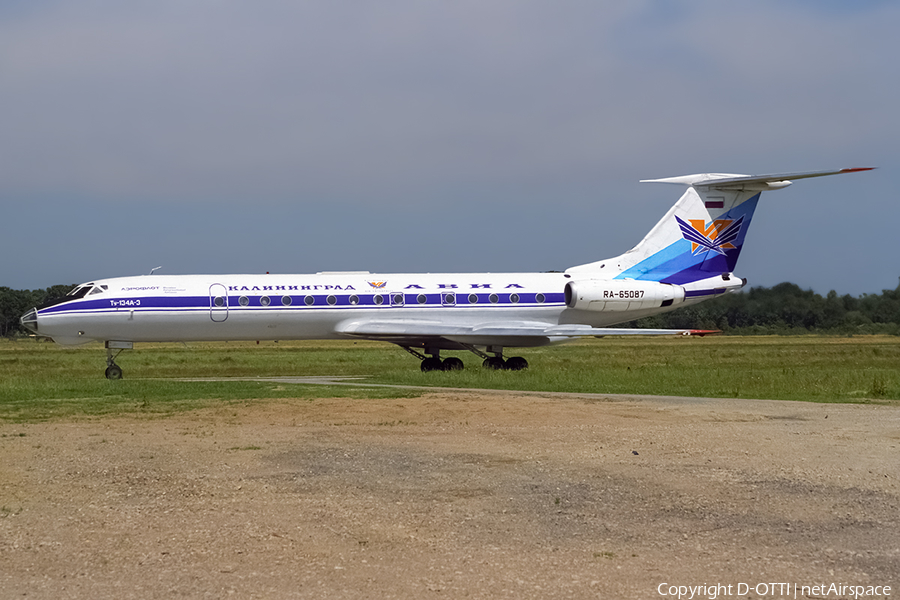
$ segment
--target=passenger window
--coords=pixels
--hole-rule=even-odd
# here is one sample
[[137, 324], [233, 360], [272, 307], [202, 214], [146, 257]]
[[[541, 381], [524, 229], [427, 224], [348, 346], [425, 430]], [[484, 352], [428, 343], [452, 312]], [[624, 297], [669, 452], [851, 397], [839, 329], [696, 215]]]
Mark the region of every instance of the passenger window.
[[245, 306], [245, 307], [249, 305], [249, 298], [245, 296], [241, 296], [239, 299], [239, 303], [241, 306]]
[[538, 303], [544, 303], [545, 301], [545, 295], [541, 293], [537, 293], [535, 297], [535, 301]]
[[478, 298], [477, 294], [472, 293], [474, 294], [469, 294], [468, 299], [469, 303], [471, 304], [475, 304], [478, 302]]
[[305, 296], [304, 301], [307, 306], [311, 306], [315, 303], [315, 299], [313, 295], [309, 295]]
[[417, 302], [420, 304], [425, 304], [427, 301], [427, 296], [424, 294], [419, 294], [417, 297]]
[[358, 305], [359, 303], [359, 297], [356, 295], [351, 295], [349, 298], [349, 304], [352, 305]]
[[292, 303], [292, 298], [289, 296], [283, 296], [281, 300], [283, 305], [286, 306], [290, 306]]
[[509, 299], [511, 303], [518, 303], [520, 299], [518, 294], [514, 293], [512, 294], [511, 294]]
[[490, 302], [495, 304], [499, 302], [499, 298], [497, 294], [491, 294], [489, 297]]
[[260, 305], [265, 307], [270, 305], [270, 298], [267, 296], [262, 296], [260, 299]]
[[327, 303], [332, 306], [336, 305], [337, 300], [335, 296], [330, 294], [327, 298]]

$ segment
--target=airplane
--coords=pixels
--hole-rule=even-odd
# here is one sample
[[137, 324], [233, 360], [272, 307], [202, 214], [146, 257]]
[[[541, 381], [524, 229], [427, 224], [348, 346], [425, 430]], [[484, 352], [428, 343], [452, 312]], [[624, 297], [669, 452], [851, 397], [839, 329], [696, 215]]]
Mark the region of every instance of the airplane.
[[563, 272], [517, 273], [374, 274], [367, 272], [324, 272], [302, 275], [149, 275], [96, 280], [79, 285], [67, 295], [29, 310], [20, 320], [27, 329], [67, 346], [102, 341], [107, 349], [106, 378], [121, 379], [123, 372], [115, 361], [121, 352], [141, 342], [336, 339], [354, 338], [395, 343], [420, 360], [421, 371], [458, 370], [465, 366], [459, 357], [440, 358], [441, 351], [470, 351], [482, 359], [484, 368], [518, 370], [529, 367], [523, 356], [504, 357], [505, 349], [546, 346], [581, 338], [626, 335], [701, 335], [712, 332], [699, 330], [615, 328], [609, 326], [684, 307], [740, 289], [748, 282], [732, 275], [761, 192], [786, 188], [794, 180], [872, 170], [864, 168], [754, 176], [711, 173], [642, 181], [686, 186], [684, 194], [636, 246], [618, 257], [572, 266]]

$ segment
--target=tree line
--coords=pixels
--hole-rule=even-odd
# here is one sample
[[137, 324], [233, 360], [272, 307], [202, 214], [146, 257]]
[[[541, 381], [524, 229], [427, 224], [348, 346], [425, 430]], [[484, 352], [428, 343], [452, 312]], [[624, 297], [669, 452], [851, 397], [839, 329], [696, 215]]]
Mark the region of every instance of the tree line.
[[[631, 322], [633, 327], [720, 330], [726, 333], [741, 334], [820, 333], [853, 334], [878, 334], [900, 335], [900, 284], [894, 290], [883, 290], [881, 294], [863, 294], [857, 297], [849, 295], [839, 296], [834, 290], [823, 296], [811, 290], [804, 290], [795, 284], [785, 282], [772, 287], [754, 287], [747, 291], [726, 295], [692, 306]], [[31, 308], [68, 293], [75, 285], [57, 285], [36, 290], [16, 290], [0, 286], [0, 336], [15, 337], [30, 334], [20, 325], [19, 318]]]
[[785, 282], [772, 287], [754, 287], [747, 291], [724, 295], [697, 305], [634, 321], [632, 325], [636, 327], [713, 329], [735, 334], [828, 333], [841, 334], [879, 334], [900, 335], [900, 284], [894, 290], [883, 290], [881, 294], [865, 294], [855, 297], [848, 294], [840, 296], [833, 290], [823, 296], [811, 290], [803, 290], [796, 284]]

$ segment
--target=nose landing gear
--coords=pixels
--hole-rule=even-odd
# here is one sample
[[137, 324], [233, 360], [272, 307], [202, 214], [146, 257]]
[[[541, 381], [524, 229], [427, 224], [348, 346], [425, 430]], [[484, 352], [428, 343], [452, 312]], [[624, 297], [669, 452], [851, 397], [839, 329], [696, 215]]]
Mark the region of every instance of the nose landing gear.
[[118, 380], [123, 378], [123, 370], [115, 363], [115, 360], [121, 352], [127, 349], [133, 349], [133, 342], [108, 341], [104, 344], [107, 350], [107, 367], [105, 373], [106, 378], [110, 380]]

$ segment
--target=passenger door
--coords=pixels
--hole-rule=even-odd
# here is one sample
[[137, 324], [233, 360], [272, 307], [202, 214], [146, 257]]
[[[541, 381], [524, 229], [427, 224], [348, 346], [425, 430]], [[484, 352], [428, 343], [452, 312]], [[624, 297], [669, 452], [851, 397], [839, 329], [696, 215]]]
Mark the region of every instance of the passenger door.
[[209, 291], [210, 297], [210, 316], [213, 322], [224, 322], [228, 316], [228, 297], [227, 288], [221, 284], [212, 284]]

